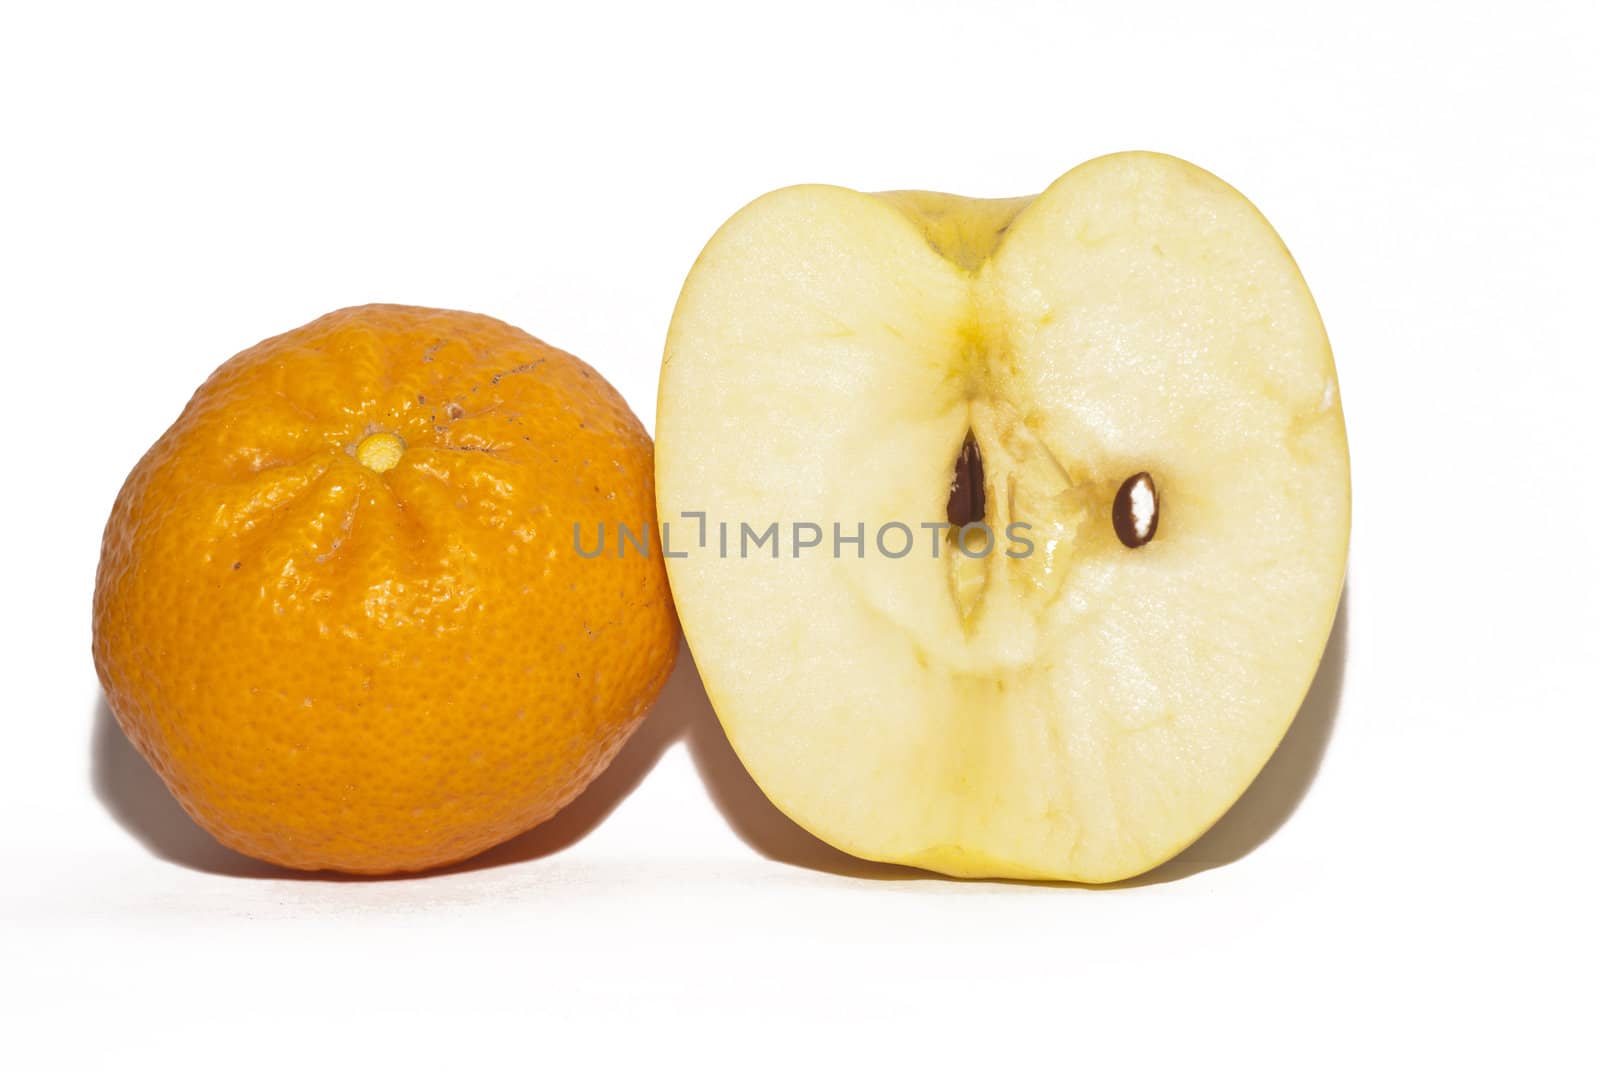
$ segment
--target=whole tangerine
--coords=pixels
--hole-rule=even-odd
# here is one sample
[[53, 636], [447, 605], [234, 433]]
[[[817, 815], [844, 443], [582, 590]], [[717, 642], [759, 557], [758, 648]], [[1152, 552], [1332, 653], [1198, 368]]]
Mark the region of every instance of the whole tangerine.
[[652, 441], [620, 395], [584, 362], [498, 320], [463, 312], [377, 304], [338, 311], [246, 350], [218, 368], [126, 479], [105, 531], [94, 598], [94, 661], [116, 720], [193, 819], [230, 848], [286, 867], [376, 874], [426, 869], [466, 858], [535, 826], [567, 804], [610, 762], [659, 693], [673, 665], [679, 636], [662, 562], [656, 553], [577, 553], [600, 532], [655, 530]]

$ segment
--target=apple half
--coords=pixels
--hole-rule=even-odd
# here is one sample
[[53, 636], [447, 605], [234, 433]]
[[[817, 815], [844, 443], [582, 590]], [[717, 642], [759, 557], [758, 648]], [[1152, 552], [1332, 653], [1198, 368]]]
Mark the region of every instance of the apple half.
[[740, 759], [776, 807], [824, 841], [855, 855], [957, 875], [1108, 882], [1139, 874], [1175, 855], [1213, 824], [1252, 782], [1286, 732], [1318, 668], [1343, 587], [1350, 517], [1348, 452], [1334, 365], [1321, 319], [1294, 261], [1270, 225], [1240, 193], [1207, 172], [1167, 155], [1125, 152], [1081, 164], [1034, 198], [975, 200], [917, 191], [873, 195], [821, 184], [786, 188], [756, 199], [720, 228], [691, 270], [670, 325], [657, 407], [657, 480], [672, 592], [710, 699]]

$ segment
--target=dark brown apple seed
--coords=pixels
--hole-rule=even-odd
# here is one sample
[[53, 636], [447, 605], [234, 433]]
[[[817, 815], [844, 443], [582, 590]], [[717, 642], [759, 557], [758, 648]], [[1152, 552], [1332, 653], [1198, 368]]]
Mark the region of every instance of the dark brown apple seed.
[[1129, 549], [1136, 549], [1151, 541], [1155, 536], [1159, 519], [1159, 499], [1152, 476], [1147, 472], [1140, 472], [1124, 480], [1115, 497], [1112, 506], [1112, 523], [1119, 540]]
[[955, 465], [947, 506], [947, 520], [955, 528], [983, 520], [986, 512], [983, 465], [980, 451], [972, 432], [969, 430]]

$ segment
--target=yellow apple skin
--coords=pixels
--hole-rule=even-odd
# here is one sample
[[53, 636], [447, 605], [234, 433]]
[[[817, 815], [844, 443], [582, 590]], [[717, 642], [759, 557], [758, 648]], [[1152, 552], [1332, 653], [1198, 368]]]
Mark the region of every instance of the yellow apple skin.
[[[714, 707], [743, 763], [776, 806], [819, 838], [857, 856], [960, 876], [1114, 882], [1152, 869], [1202, 835], [1246, 789], [1286, 732], [1316, 672], [1342, 590], [1350, 517], [1349, 461], [1337, 379], [1323, 324], [1296, 265], [1270, 225], [1243, 196], [1208, 172], [1166, 155], [1126, 152], [1084, 163], [1035, 198], [977, 200], [912, 190], [872, 195], [829, 186], [788, 187], [754, 201], [719, 230], [689, 275], [669, 332], [657, 412], [657, 504], [663, 520], [703, 510], [712, 523], [910, 524], [944, 519], [955, 460], [969, 434], [982, 454], [988, 524], [1024, 523], [1036, 546], [1028, 556], [914, 555], [801, 553], [780, 539], [779, 559], [698, 551], [667, 562], [679, 613]], [[1113, 532], [1116, 491], [1135, 473], [1149, 473], [1161, 503], [1155, 538], [1133, 549]]]

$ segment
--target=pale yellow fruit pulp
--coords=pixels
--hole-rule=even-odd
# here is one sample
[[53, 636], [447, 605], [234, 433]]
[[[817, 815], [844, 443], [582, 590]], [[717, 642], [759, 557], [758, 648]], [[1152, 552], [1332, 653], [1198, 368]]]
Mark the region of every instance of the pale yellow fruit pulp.
[[[674, 520], [687, 510], [758, 531], [780, 522], [781, 553], [717, 554], [717, 539], [667, 562], [677, 608], [716, 710], [739, 756], [774, 804], [819, 837], [855, 855], [962, 875], [1108, 882], [1146, 871], [1186, 847], [1241, 795], [1282, 738], [1316, 671], [1342, 588], [1349, 527], [1349, 466], [1338, 386], [1324, 327], [1298, 269], [1274, 231], [1246, 199], [1211, 174], [1168, 156], [1129, 152], [1084, 163], [1035, 198], [984, 202], [928, 193], [865, 194], [826, 185], [779, 189], [741, 210], [712, 239], [687, 280], [669, 332], [657, 416], [658, 509], [680, 547], [694, 525]], [[981, 448], [994, 553], [971, 560], [918, 525], [944, 520], [954, 461], [969, 430]], [[1157, 538], [1131, 550], [1113, 534], [1110, 503], [1124, 478], [1146, 470], [1161, 495]], [[915, 552], [897, 560], [878, 552], [873, 535], [894, 520], [915, 531]], [[866, 550], [833, 555], [832, 525], [865, 526]], [[792, 523], [819, 523], [824, 545], [795, 554]], [[1007, 558], [1004, 530], [1025, 523], [1034, 553]]]

